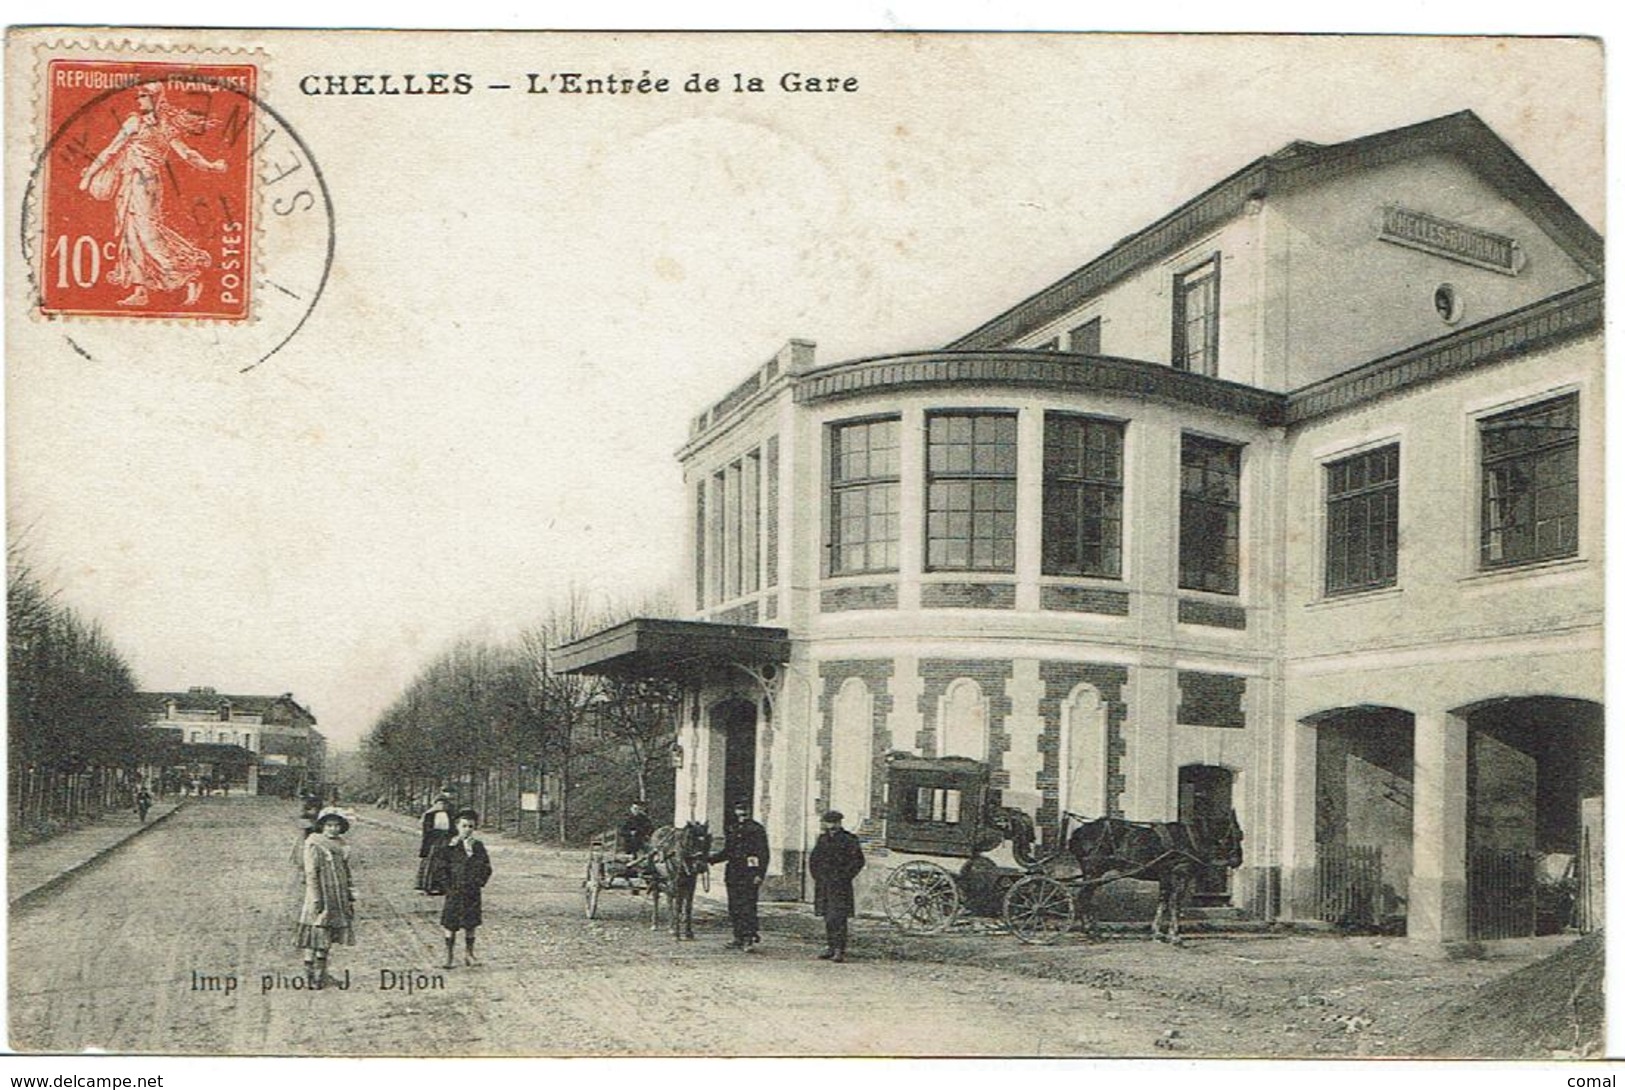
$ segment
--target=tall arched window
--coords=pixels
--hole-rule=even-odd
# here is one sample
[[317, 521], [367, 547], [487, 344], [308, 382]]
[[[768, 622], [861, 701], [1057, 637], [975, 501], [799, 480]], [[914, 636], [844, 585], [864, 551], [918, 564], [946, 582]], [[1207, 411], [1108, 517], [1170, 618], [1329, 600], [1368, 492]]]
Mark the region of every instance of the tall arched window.
[[861, 678], [849, 678], [844, 682], [835, 700], [831, 746], [830, 806], [844, 814], [850, 827], [855, 827], [869, 811], [870, 780], [873, 725], [873, 697]]
[[1081, 684], [1074, 688], [1061, 709], [1062, 810], [1088, 818], [1107, 816], [1107, 752], [1106, 707], [1098, 691], [1090, 685]]
[[940, 703], [941, 742], [939, 749], [939, 756], [961, 756], [986, 761], [988, 753], [988, 705], [977, 682], [968, 678], [960, 678], [950, 684]]

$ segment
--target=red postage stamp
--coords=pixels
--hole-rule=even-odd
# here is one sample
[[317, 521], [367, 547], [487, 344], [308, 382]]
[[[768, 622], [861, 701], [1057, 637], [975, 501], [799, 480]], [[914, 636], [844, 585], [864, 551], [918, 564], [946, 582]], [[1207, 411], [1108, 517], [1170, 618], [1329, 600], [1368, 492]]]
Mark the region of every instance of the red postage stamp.
[[41, 310], [47, 314], [240, 320], [249, 318], [253, 263], [253, 135], [256, 69], [253, 65], [189, 65], [159, 62], [54, 60], [47, 66], [47, 110], [51, 143], [44, 168], [40, 213], [43, 228], [38, 269]]

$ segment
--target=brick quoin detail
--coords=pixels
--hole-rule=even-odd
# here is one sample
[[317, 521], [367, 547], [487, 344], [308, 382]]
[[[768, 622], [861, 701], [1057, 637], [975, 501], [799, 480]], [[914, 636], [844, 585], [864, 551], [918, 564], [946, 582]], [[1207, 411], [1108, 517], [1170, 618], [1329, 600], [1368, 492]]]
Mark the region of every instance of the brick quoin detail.
[[1178, 676], [1180, 699], [1177, 720], [1180, 724], [1223, 728], [1242, 729], [1246, 726], [1245, 707], [1246, 677], [1188, 671], [1179, 671]]
[[895, 672], [895, 663], [889, 659], [879, 660], [832, 660], [820, 664], [819, 673], [824, 683], [818, 699], [820, 717], [816, 739], [819, 757], [817, 809], [821, 811], [827, 807], [831, 796], [831, 761], [833, 741], [835, 703], [840, 689], [850, 678], [861, 678], [873, 699], [873, 717], [870, 746], [870, 794], [868, 812], [861, 825], [853, 829], [867, 846], [879, 838], [883, 827], [882, 810], [885, 775], [885, 757], [891, 748], [888, 725], [890, 714], [894, 706], [894, 698], [890, 693], [890, 681]]
[[753, 601], [723, 611], [714, 615], [713, 620], [719, 623], [738, 625], [749, 625], [756, 624], [758, 620], [758, 604]]
[[1040, 587], [1040, 607], [1045, 610], [1091, 613], [1127, 617], [1130, 613], [1130, 598], [1127, 592], [1120, 591], [1058, 585]]
[[821, 592], [819, 608], [822, 613], [870, 609], [897, 609], [897, 588], [895, 584], [870, 585], [833, 587]]
[[1013, 584], [953, 583], [928, 583], [921, 586], [921, 607], [929, 608], [1015, 609], [1015, 588]]
[[1004, 767], [1004, 754], [1009, 751], [1011, 742], [1007, 722], [1013, 708], [1006, 686], [1013, 673], [1013, 664], [1008, 660], [972, 660], [924, 659], [919, 662], [919, 675], [924, 683], [918, 706], [923, 716], [923, 726], [916, 738], [916, 749], [924, 756], [937, 756], [939, 729], [937, 721], [938, 703], [952, 682], [962, 677], [977, 681], [989, 706], [988, 760], [991, 770], [991, 786], [1001, 790], [1009, 786], [1009, 773]]
[[773, 769], [772, 765], [774, 740], [776, 728], [772, 702], [759, 697], [757, 701], [758, 712], [761, 777], [757, 819], [765, 825], [772, 813], [771, 789]]
[[1039, 674], [1045, 688], [1038, 706], [1043, 725], [1039, 742], [1043, 765], [1037, 778], [1042, 796], [1036, 823], [1055, 837], [1059, 835], [1060, 809], [1059, 795], [1061, 736], [1061, 706], [1078, 684], [1089, 684], [1099, 692], [1106, 708], [1107, 728], [1107, 816], [1122, 817], [1121, 798], [1127, 785], [1123, 765], [1127, 749], [1124, 728], [1127, 710], [1121, 693], [1128, 682], [1128, 667], [1063, 661], [1042, 661]]
[[1247, 627], [1247, 616], [1245, 608], [1182, 598], [1178, 604], [1178, 623], [1242, 630]]

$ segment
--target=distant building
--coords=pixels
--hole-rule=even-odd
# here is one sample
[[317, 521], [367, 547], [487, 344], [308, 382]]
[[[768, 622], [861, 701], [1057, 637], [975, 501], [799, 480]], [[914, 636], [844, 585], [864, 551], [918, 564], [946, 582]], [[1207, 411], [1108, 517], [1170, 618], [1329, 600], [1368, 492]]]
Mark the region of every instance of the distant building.
[[[886, 755], [965, 756], [987, 763], [1003, 805], [1024, 809], [1052, 844], [1071, 814], [1162, 821], [1238, 815], [1247, 837], [1245, 867], [1202, 891], [1267, 918], [1332, 920], [1358, 913], [1432, 941], [1528, 934], [1535, 926], [1532, 857], [1600, 858], [1603, 737], [1603, 239], [1476, 115], [1461, 113], [1328, 146], [1298, 142], [1247, 165], [1052, 284], [941, 348], [821, 364], [810, 342], [794, 341], [695, 419], [683, 449], [687, 622], [634, 621], [560, 649], [566, 669], [681, 677], [688, 687], [675, 815], [721, 822], [731, 799], [750, 802], [775, 844], [769, 892], [798, 896], [820, 809], [837, 806], [871, 849], [868, 896], [898, 860], [884, 849]], [[1601, 868], [1581, 866], [1582, 901], [1600, 904]]]
[[171, 784], [202, 782], [248, 793], [292, 797], [323, 783], [326, 746], [313, 714], [287, 693], [276, 696], [222, 694], [209, 687], [193, 687], [184, 692], [143, 693], [141, 698], [154, 715], [147, 727], [172, 734], [158, 775]]

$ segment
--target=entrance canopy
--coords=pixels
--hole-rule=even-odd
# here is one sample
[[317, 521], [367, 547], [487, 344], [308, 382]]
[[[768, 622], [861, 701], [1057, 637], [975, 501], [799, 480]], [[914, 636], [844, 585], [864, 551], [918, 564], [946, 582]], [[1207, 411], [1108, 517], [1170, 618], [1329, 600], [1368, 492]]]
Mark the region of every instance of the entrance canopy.
[[788, 661], [790, 646], [787, 630], [781, 628], [642, 618], [631, 620], [554, 649], [553, 665], [555, 672], [625, 678], [658, 678], [688, 680], [715, 667], [782, 665]]

